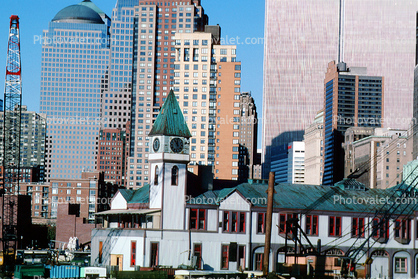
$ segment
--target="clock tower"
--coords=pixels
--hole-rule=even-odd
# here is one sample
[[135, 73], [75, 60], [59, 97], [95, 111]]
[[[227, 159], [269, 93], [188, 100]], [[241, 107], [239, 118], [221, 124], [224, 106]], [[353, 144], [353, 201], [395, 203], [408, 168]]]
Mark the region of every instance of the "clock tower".
[[184, 229], [185, 203], [185, 199], [187, 183], [187, 165], [190, 160], [189, 148], [191, 135], [173, 91], [171, 90], [159, 113], [149, 134], [150, 142], [150, 152], [149, 156], [150, 168], [150, 196], [149, 205], [150, 209], [161, 209], [161, 224], [162, 229]]

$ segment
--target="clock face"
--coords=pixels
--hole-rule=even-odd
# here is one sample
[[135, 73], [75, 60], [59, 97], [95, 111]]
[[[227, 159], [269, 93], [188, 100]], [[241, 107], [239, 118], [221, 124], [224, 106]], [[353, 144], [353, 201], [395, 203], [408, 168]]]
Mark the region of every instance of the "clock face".
[[170, 147], [173, 152], [178, 153], [182, 151], [184, 146], [183, 147], [183, 142], [181, 138], [175, 138], [170, 141]]
[[160, 140], [158, 138], [154, 138], [156, 139], [153, 141], [153, 148], [154, 152], [158, 152], [158, 151], [160, 147]]

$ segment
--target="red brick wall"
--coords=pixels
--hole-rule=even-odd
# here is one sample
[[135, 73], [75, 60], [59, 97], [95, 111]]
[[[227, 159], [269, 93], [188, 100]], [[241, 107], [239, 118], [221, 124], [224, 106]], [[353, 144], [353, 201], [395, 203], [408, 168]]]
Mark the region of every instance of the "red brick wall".
[[77, 217], [74, 215], [68, 215], [69, 204], [58, 204], [57, 220], [56, 225], [56, 241], [61, 241], [56, 243], [57, 248], [61, 242], [68, 242], [71, 237], [78, 237], [79, 241], [79, 244], [85, 243], [91, 240], [91, 231], [96, 226], [93, 224], [83, 223], [83, 216]]

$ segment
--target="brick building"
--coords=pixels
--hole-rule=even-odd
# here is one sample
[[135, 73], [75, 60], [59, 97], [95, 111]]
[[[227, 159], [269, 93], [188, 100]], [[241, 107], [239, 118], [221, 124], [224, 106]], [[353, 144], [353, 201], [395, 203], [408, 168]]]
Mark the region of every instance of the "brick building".
[[84, 244], [91, 241], [91, 230], [95, 228], [95, 224], [86, 222], [86, 218], [82, 218], [81, 204], [58, 204], [57, 216], [56, 233], [56, 247], [59, 247], [60, 243], [69, 241], [70, 237], [77, 237], [79, 241], [79, 244]]
[[126, 125], [125, 129], [117, 128], [113, 128], [101, 129], [99, 135], [98, 149], [97, 166], [97, 170], [104, 172], [104, 181], [126, 187], [126, 174], [127, 158], [129, 155], [130, 129], [130, 125], [129, 121]]
[[41, 223], [56, 222], [58, 215], [58, 204], [80, 204], [80, 217], [85, 219], [86, 222], [94, 222], [93, 213], [108, 209], [108, 202], [113, 195], [117, 191], [118, 186], [104, 181], [104, 172], [93, 171], [95, 172], [83, 172], [80, 179], [52, 179], [46, 183], [20, 183], [20, 194], [27, 194], [32, 197], [32, 218], [34, 223]]

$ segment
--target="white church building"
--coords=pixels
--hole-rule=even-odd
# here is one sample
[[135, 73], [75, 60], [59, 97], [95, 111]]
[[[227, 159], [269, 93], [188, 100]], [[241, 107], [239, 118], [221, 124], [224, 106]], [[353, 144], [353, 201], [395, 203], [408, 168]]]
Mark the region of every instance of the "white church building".
[[[149, 155], [151, 179], [149, 184], [137, 190], [120, 190], [112, 200], [110, 210], [95, 214], [100, 226], [92, 231], [91, 250], [91, 263], [96, 266], [115, 266], [124, 271], [135, 270], [139, 267], [170, 266], [175, 268], [189, 266], [199, 269], [218, 271], [261, 270], [264, 250], [267, 200], [267, 181], [251, 181], [234, 187], [208, 191], [196, 196], [188, 196], [190, 189], [200, 187], [187, 181], [187, 165], [189, 161], [189, 140], [191, 136], [174, 94], [170, 92], [149, 135], [151, 151]], [[289, 265], [296, 262], [307, 267], [309, 273], [315, 269], [316, 258], [308, 253], [296, 260], [293, 256], [295, 245], [291, 236], [286, 239], [290, 218], [299, 218], [298, 223], [314, 247], [318, 246], [326, 257], [325, 268], [327, 273], [339, 274], [341, 267], [341, 259], [349, 251], [359, 251], [356, 269], [359, 274], [370, 274], [372, 278], [418, 278], [418, 249], [417, 204], [403, 202], [400, 192], [397, 188], [383, 189], [367, 189], [361, 184], [346, 179], [332, 187], [294, 184], [275, 184], [270, 261], [270, 271], [285, 272]], [[309, 247], [307, 239], [302, 239], [303, 246]]]

